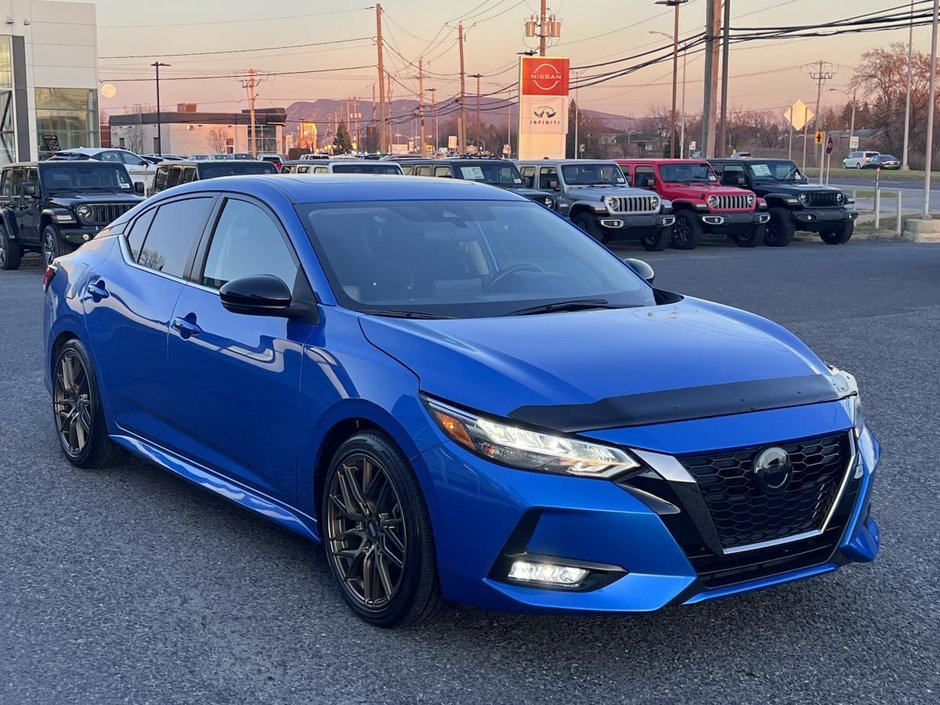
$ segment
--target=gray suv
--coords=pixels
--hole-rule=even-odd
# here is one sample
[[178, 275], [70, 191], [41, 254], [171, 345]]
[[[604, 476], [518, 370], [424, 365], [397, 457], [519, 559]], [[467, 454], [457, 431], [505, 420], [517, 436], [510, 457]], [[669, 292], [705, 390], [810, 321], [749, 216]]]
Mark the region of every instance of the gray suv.
[[569, 216], [572, 222], [605, 244], [614, 239], [638, 239], [646, 250], [657, 251], [665, 249], [670, 244], [675, 217], [671, 212], [671, 204], [654, 193], [630, 187], [619, 165], [613, 161], [579, 160], [539, 160], [517, 162], [526, 186], [556, 193], [558, 213]]

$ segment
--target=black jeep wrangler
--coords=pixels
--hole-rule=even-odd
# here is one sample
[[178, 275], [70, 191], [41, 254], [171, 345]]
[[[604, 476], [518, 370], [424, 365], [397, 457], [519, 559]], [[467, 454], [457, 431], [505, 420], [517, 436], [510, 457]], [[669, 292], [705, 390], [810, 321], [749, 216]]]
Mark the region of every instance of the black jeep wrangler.
[[515, 163], [506, 159], [479, 157], [459, 157], [450, 159], [407, 159], [399, 162], [405, 175], [431, 176], [474, 181], [503, 188], [528, 198], [552, 210], [557, 210], [556, 197], [550, 192], [527, 187]]
[[797, 230], [817, 233], [826, 244], [843, 244], [851, 238], [858, 215], [851, 198], [838, 188], [809, 183], [793, 161], [783, 159], [714, 159], [710, 161], [719, 175], [722, 185], [746, 187], [766, 201], [771, 218], [766, 227], [764, 245], [785, 247], [793, 238]]
[[3, 166], [0, 176], [0, 270], [18, 269], [23, 253], [31, 251], [41, 252], [44, 263], [48, 265], [56, 257], [72, 252], [81, 244], [91, 239], [105, 226], [142, 201], [143, 184], [133, 182], [123, 164], [87, 160], [83, 161], [49, 161], [11, 164]]

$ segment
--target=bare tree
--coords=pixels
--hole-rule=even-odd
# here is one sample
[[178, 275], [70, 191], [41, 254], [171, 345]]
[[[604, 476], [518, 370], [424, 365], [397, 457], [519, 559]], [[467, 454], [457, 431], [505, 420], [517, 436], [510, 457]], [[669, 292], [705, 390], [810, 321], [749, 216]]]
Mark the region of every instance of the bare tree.
[[139, 154], [144, 152], [144, 139], [143, 130], [141, 125], [131, 125], [127, 127], [125, 139], [125, 148], [132, 152]]
[[226, 153], [228, 149], [228, 136], [225, 130], [221, 128], [215, 128], [208, 133], [206, 140], [209, 150], [213, 153], [219, 154]]

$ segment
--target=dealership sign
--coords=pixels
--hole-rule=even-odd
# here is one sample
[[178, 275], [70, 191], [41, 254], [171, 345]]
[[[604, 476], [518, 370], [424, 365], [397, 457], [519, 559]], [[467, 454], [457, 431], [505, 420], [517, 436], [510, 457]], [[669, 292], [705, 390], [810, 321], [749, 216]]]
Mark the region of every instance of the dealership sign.
[[565, 138], [568, 128], [568, 102], [570, 66], [569, 59], [556, 57], [521, 57], [519, 88], [519, 158], [565, 157]]

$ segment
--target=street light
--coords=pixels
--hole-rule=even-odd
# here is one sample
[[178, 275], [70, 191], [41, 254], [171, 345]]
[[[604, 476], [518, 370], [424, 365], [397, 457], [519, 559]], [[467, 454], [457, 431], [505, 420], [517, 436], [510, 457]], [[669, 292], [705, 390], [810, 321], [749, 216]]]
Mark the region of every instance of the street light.
[[656, 0], [656, 4], [674, 8], [673, 58], [672, 98], [671, 109], [670, 134], [669, 157], [675, 158], [675, 140], [677, 97], [678, 69], [678, 43], [679, 21], [679, 10], [681, 5], [686, 3], [690, 0]]
[[162, 156], [162, 121], [160, 95], [160, 67], [169, 67], [172, 65], [158, 61], [156, 61], [150, 65], [155, 68], [156, 90], [156, 103], [157, 113], [156, 111], [157, 134], [156, 151], [159, 156]]
[[[680, 149], [679, 154], [680, 158], [685, 158], [686, 138], [686, 87], [687, 65], [687, 56], [688, 44], [685, 44], [682, 49], [683, 59], [682, 88], [680, 115]], [[653, 30], [648, 31], [653, 35], [659, 35], [671, 40], [671, 36], [664, 32]]]
[[911, 104], [913, 72], [913, 40], [915, 0], [911, 0], [911, 19], [909, 31], [906, 95], [905, 106], [904, 131], [902, 161], [902, 170], [909, 170], [909, 147]]
[[844, 94], [850, 99], [852, 107], [850, 122], [850, 150], [851, 148], [851, 141], [854, 136], [856, 111], [857, 104], [856, 89], [853, 89], [851, 94], [846, 90], [834, 87], [829, 89], [830, 92], [839, 92]]
[[930, 218], [931, 176], [933, 150], [934, 118], [936, 102], [936, 72], [938, 33], [938, 22], [940, 22], [940, 0], [934, 0], [933, 9], [929, 87], [926, 141], [924, 190], [924, 199], [922, 213], [922, 217], [926, 219]]

